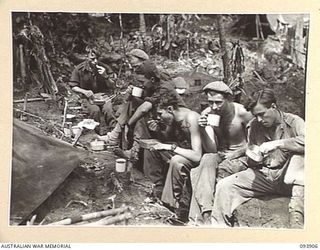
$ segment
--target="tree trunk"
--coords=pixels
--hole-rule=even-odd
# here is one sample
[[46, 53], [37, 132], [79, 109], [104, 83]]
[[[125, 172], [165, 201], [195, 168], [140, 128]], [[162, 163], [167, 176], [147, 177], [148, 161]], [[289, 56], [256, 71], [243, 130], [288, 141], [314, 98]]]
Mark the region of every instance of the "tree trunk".
[[220, 42], [220, 46], [222, 51], [223, 57], [222, 55], [223, 64], [224, 82], [227, 84], [231, 83], [230, 82], [230, 75], [229, 58], [226, 43], [225, 30], [223, 24], [222, 15], [218, 15], [216, 20], [217, 22], [219, 36]]
[[171, 61], [172, 55], [171, 40], [171, 26], [170, 28], [171, 23], [171, 19], [172, 15], [170, 13], [167, 17], [167, 40], [166, 45], [168, 48], [168, 56]]
[[304, 22], [302, 16], [301, 18], [297, 20], [295, 30], [295, 36], [294, 38], [292, 48], [293, 46], [292, 54], [293, 62], [303, 69], [305, 69], [305, 65], [306, 57], [304, 49], [303, 29], [303, 26]]
[[139, 30], [142, 36], [145, 36], [146, 34], [146, 26], [145, 21], [144, 14], [139, 14], [140, 23], [140, 27]]

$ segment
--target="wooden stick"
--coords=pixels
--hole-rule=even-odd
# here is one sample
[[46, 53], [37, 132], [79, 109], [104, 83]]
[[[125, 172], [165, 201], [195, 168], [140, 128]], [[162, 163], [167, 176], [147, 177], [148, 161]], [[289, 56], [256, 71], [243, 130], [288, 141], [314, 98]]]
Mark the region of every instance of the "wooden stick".
[[132, 218], [132, 214], [130, 213], [125, 213], [123, 214], [119, 214], [121, 215], [114, 216], [110, 218], [110, 217], [105, 218], [93, 223], [89, 223], [84, 225], [85, 226], [94, 226], [105, 225], [109, 225]]
[[266, 83], [258, 73], [257, 71], [256, 73], [255, 69], [253, 72], [263, 84], [267, 84]]
[[65, 99], [65, 103], [63, 117], [62, 127], [63, 129], [65, 124], [67, 111], [68, 105], [68, 101], [65, 97], [64, 101]]
[[[49, 99], [50, 98], [43, 99], [45, 98], [40, 97], [42, 98], [33, 98], [27, 99], [27, 102], [44, 101]], [[21, 99], [17, 100], [14, 100], [13, 103], [24, 103], [25, 101], [25, 99]]]
[[82, 126], [76, 135], [73, 144], [72, 142], [72, 146], [75, 146], [77, 143], [83, 131], [83, 127]]
[[103, 217], [110, 216], [118, 214], [120, 214], [129, 210], [129, 208], [127, 207], [121, 207], [119, 208], [113, 209], [97, 212], [86, 214], [78, 216], [75, 216], [59, 221], [48, 224], [46, 225], [68, 225], [80, 222], [98, 218]]
[[[27, 108], [27, 98], [29, 94], [30, 93], [26, 92], [24, 100], [23, 109], [24, 112], [26, 112]], [[26, 114], [22, 113], [21, 112], [20, 119], [20, 120], [24, 121], [28, 120], [28, 118]]]
[[34, 117], [41, 120], [41, 121], [46, 122], [43, 118], [40, 117], [27, 112], [16, 108], [12, 108], [17, 111], [28, 115], [32, 117]]
[[[24, 111], [16, 108], [12, 108], [15, 110], [19, 112], [23, 113], [27, 115], [38, 119], [42, 121], [43, 122], [47, 123], [48, 121], [47, 121], [41, 117], [35, 115]], [[58, 124], [54, 124], [51, 122], [48, 122], [54, 126], [52, 127], [59, 132], [59, 133], [64, 134], [64, 132], [58, 129], [55, 125], [61, 126]], [[69, 145], [70, 145], [69, 143], [65, 142], [66, 143]]]
[[24, 57], [23, 45], [21, 43], [19, 46], [20, 60], [20, 64], [21, 78], [24, 85], [23, 87], [26, 88], [25, 83], [26, 85], [26, 71]]

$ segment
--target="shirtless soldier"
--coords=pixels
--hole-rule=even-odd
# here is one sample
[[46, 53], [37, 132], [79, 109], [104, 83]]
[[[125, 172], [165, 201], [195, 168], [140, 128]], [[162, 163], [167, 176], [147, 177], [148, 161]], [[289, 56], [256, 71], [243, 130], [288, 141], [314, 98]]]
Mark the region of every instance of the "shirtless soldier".
[[[216, 81], [206, 85], [203, 89], [207, 96], [209, 107], [203, 111], [199, 119], [199, 125], [202, 129], [202, 133], [210, 132], [214, 133], [207, 137], [202, 136], [203, 145], [211, 145], [211, 150], [208, 152], [212, 152], [212, 144], [215, 144], [217, 153], [210, 153], [204, 154], [198, 167], [191, 170], [192, 195], [189, 214], [189, 218], [190, 222], [196, 220], [203, 223], [209, 223], [214, 196], [216, 181], [232, 174], [246, 169], [245, 161], [245, 157], [240, 157], [245, 149], [246, 143], [246, 125], [253, 117], [251, 113], [246, 110], [241, 104], [229, 101], [232, 95], [232, 91], [226, 84], [221, 81]], [[220, 122], [218, 126], [212, 127], [208, 126], [208, 113], [220, 115]]]

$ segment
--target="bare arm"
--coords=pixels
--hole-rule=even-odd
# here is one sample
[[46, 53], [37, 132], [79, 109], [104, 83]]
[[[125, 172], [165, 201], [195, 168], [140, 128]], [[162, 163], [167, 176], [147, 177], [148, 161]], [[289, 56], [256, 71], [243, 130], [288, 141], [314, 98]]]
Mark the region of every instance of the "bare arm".
[[278, 148], [284, 150], [290, 151], [294, 153], [302, 154], [304, 153], [305, 145], [305, 123], [303, 119], [297, 116], [296, 116], [293, 121], [291, 125], [292, 133], [293, 133], [293, 137], [285, 139], [280, 139], [263, 143], [264, 144], [260, 145], [260, 149], [263, 153], [267, 153], [273, 150]]
[[[198, 122], [198, 119], [199, 115], [195, 112], [193, 112], [188, 115], [187, 121], [190, 125], [189, 132], [190, 130], [191, 142], [191, 149], [189, 149], [178, 147], [174, 150], [174, 153], [178, 154], [186, 158], [191, 161], [196, 163], [200, 162], [202, 155], [202, 147], [200, 133]], [[171, 148], [172, 144], [164, 144], [160, 143], [154, 147], [157, 150], [171, 150]]]
[[84, 95], [88, 98], [92, 98], [94, 95], [94, 94], [91, 90], [87, 90], [83, 89], [78, 86], [74, 86], [73, 88], [72, 86], [72, 90], [75, 92], [80, 93]]
[[199, 115], [195, 112], [193, 112], [188, 115], [187, 120], [187, 121], [190, 125], [189, 132], [190, 130], [191, 142], [191, 149], [188, 149], [177, 147], [174, 152], [194, 162], [200, 162], [202, 155], [202, 146], [200, 132], [198, 121]]
[[129, 118], [128, 125], [130, 126], [135, 123], [146, 114], [152, 109], [152, 103], [146, 101], [140, 105], [130, 119]]
[[200, 131], [202, 144], [203, 148], [204, 149], [206, 153], [216, 153], [217, 151], [217, 143], [215, 139], [215, 134], [214, 130], [211, 126], [208, 126], [204, 127], [200, 127]]

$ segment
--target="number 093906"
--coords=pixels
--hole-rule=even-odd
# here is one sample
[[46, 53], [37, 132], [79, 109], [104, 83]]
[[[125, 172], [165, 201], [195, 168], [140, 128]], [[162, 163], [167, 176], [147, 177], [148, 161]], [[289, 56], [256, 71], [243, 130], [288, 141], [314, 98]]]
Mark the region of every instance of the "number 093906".
[[317, 249], [318, 248], [318, 244], [301, 244], [299, 245], [301, 249]]

